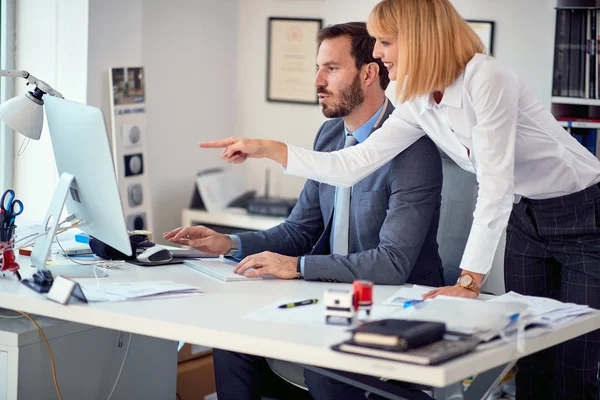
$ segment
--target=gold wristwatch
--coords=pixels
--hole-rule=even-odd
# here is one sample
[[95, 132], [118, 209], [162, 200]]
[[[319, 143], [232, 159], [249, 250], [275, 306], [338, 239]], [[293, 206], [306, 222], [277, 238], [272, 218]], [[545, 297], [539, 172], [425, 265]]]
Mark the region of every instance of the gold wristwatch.
[[467, 273], [462, 273], [464, 274], [460, 275], [458, 279], [456, 284], [461, 287], [472, 291], [478, 294], [482, 291], [481, 290], [480, 288], [477, 284], [475, 279], [471, 274]]

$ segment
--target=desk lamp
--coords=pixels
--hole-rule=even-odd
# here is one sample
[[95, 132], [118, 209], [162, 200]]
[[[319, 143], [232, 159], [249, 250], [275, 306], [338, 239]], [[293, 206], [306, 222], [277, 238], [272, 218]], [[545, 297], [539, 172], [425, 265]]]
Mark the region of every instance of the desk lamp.
[[[23, 95], [15, 97], [6, 101], [0, 105], [0, 120], [12, 129], [31, 139], [39, 140], [43, 125], [43, 96], [47, 94], [60, 98], [64, 97], [45, 82], [33, 76], [26, 71], [22, 70], [0, 70], [0, 76], [23, 78], [27, 80], [27, 85], [32, 84], [36, 88]], [[42, 278], [48, 275], [41, 274]], [[47, 277], [51, 278], [51, 274]]]
[[1, 104], [0, 105], [0, 119], [4, 122], [12, 129], [31, 139], [39, 140], [43, 124], [43, 101], [42, 97], [46, 94], [61, 98], [63, 98], [63, 96], [46, 83], [23, 70], [0, 70], [0, 76], [23, 78], [27, 80], [27, 85], [31, 84], [35, 86], [34, 90], [30, 91], [23, 95], [15, 97]]

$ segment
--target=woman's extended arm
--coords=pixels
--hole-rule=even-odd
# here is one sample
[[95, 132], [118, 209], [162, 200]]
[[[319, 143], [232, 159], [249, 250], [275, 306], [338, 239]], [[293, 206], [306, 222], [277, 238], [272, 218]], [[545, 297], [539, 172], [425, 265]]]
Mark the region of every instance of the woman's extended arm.
[[204, 148], [225, 148], [220, 156], [230, 162], [237, 163], [243, 162], [247, 158], [269, 158], [281, 164], [286, 170], [286, 174], [298, 176], [337, 186], [350, 186], [367, 176], [407, 148], [425, 134], [420, 127], [412, 123], [407, 122], [409, 110], [400, 105], [390, 116], [379, 129], [374, 132], [363, 143], [341, 150], [333, 152], [318, 152], [301, 148], [276, 141], [257, 139], [234, 138], [224, 139], [219, 141], [199, 144]]

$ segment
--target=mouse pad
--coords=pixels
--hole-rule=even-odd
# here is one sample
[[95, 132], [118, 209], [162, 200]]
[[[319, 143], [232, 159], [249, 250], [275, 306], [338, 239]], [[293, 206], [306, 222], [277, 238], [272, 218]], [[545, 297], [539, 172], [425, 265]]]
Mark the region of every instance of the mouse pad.
[[141, 262], [137, 260], [128, 260], [127, 263], [145, 267], [150, 267], [166, 265], [173, 264], [181, 264], [183, 263], [183, 259], [179, 258], [177, 259], [173, 259], [168, 261], [150, 262]]

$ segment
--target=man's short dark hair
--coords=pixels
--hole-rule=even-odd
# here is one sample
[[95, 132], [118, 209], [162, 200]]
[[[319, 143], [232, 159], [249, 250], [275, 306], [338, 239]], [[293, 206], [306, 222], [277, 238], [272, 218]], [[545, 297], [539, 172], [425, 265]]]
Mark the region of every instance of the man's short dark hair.
[[371, 37], [368, 32], [366, 27], [366, 23], [362, 22], [350, 22], [348, 23], [330, 25], [324, 28], [318, 33], [317, 38], [319, 46], [325, 39], [331, 39], [343, 36], [348, 36], [351, 40], [351, 54], [355, 61], [358, 70], [364, 65], [373, 62], [377, 63], [379, 67], [379, 79], [381, 88], [385, 90], [390, 82], [387, 70], [380, 59], [373, 58], [373, 51], [375, 43], [375, 38]]

